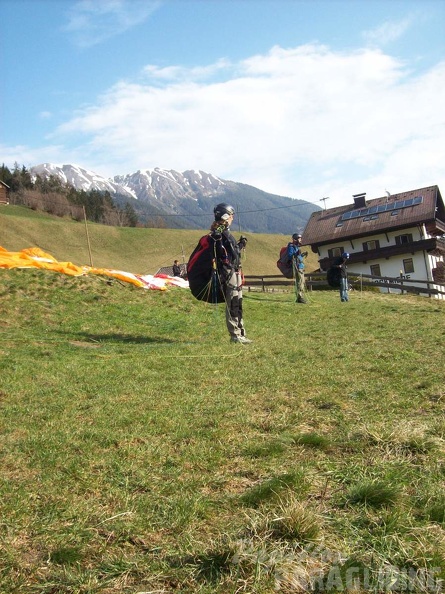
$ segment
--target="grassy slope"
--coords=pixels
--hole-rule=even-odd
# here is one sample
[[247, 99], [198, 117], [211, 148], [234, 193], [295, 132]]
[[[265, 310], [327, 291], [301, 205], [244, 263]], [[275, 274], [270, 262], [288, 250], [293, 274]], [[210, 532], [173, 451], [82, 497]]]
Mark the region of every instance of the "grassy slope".
[[[94, 266], [119, 269], [140, 274], [155, 273], [161, 266], [170, 266], [175, 258], [183, 262], [183, 252], [186, 262], [203, 232], [199, 230], [176, 230], [109, 227], [88, 222], [88, 230]], [[0, 205], [0, 246], [11, 251], [17, 251], [30, 247], [39, 247], [61, 261], [70, 261], [79, 265], [90, 265], [87, 236], [84, 223], [48, 216], [21, 207]], [[275, 264], [281, 247], [288, 241], [288, 237], [262, 234], [248, 234], [249, 241], [244, 262], [244, 273], [253, 275], [268, 274], [280, 274]], [[311, 252], [307, 264], [308, 271], [315, 270], [318, 266], [316, 255]], [[239, 233], [235, 230], [234, 235], [238, 237]]]
[[244, 348], [228, 344], [222, 311], [194, 301], [188, 292], [178, 289], [163, 293], [107, 284], [96, 278], [72, 279], [58, 274], [29, 271], [3, 271], [0, 277], [1, 373], [0, 405], [1, 411], [0, 582], [3, 592], [49, 593], [222, 592], [273, 593], [276, 578], [283, 592], [303, 591], [296, 587], [308, 574], [346, 580], [347, 565], [333, 574], [335, 559], [346, 558], [358, 577], [361, 567], [374, 579], [391, 564], [402, 570], [438, 570], [445, 577], [444, 420], [444, 305], [432, 300], [376, 294], [352, 295], [350, 304], [340, 306], [336, 293], [317, 293], [305, 309], [297, 308], [289, 295], [250, 294], [246, 298], [246, 322], [254, 344]]
[[[234, 593], [304, 592], [309, 589], [305, 580], [315, 578], [326, 593], [356, 577], [373, 587], [394, 566], [394, 571], [445, 578], [444, 414], [445, 304], [427, 298], [352, 292], [350, 304], [340, 304], [337, 292], [313, 293], [307, 306], [296, 306], [291, 294], [246, 294], [246, 326], [254, 343], [247, 347], [229, 344], [222, 309], [196, 302], [186, 290], [148, 291], [117, 283], [109, 285], [98, 277], [73, 278], [37, 270], [0, 271], [0, 438], [1, 460], [0, 505], [0, 590], [6, 594], [133, 594], [137, 592]], [[398, 591], [434, 591], [410, 585]]]

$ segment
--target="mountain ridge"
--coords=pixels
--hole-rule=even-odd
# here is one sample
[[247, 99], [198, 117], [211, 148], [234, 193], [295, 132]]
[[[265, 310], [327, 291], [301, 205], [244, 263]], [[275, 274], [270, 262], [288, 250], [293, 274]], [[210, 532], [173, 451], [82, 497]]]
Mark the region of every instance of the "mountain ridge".
[[122, 206], [129, 202], [143, 224], [153, 217], [164, 221], [165, 226], [173, 228], [208, 228], [212, 215], [214, 205], [219, 202], [226, 202], [232, 204], [236, 211], [238, 220], [234, 223], [249, 232], [290, 234], [294, 232], [303, 230], [311, 214], [321, 208], [309, 202], [269, 193], [250, 185], [223, 179], [207, 172], [192, 169], [181, 172], [159, 168], [141, 169], [131, 174], [117, 175], [109, 180], [79, 165], [69, 164], [58, 165], [51, 163], [43, 163], [30, 168], [31, 176], [45, 178], [56, 176], [65, 184], [69, 184], [79, 190], [96, 190], [109, 193], [117, 205]]

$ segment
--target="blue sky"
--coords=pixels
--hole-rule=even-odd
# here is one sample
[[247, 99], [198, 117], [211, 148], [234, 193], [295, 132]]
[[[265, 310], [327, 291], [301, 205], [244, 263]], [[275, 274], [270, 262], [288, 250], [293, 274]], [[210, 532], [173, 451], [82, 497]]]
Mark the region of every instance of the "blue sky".
[[371, 198], [437, 184], [445, 194], [445, 0], [0, 0], [0, 18], [3, 24], [0, 45], [1, 90], [0, 101], [0, 161], [11, 167], [16, 163], [30, 167], [44, 162], [76, 164], [107, 177], [158, 167], [177, 170], [200, 169], [226, 179], [250, 184], [266, 191], [318, 203], [327, 196], [326, 207], [350, 203], [352, 194], [364, 192]]

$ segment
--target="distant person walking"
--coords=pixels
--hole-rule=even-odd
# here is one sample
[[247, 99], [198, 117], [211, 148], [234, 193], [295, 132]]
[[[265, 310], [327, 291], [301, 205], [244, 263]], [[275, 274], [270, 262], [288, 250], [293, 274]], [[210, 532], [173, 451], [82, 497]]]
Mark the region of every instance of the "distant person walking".
[[181, 273], [181, 269], [178, 260], [174, 260], [173, 267], [173, 276], [178, 276], [178, 277], [182, 276]]
[[347, 266], [347, 262], [349, 258], [349, 253], [345, 252], [343, 254], [335, 259], [332, 265], [334, 268], [338, 268], [340, 272], [340, 296], [341, 302], [349, 302], [348, 287]]
[[302, 238], [301, 234], [295, 233], [292, 236], [292, 241], [288, 244], [287, 253], [288, 259], [292, 261], [295, 282], [296, 302], [305, 304], [307, 302], [305, 296], [305, 284], [304, 271], [305, 267], [304, 260], [307, 256], [307, 252], [302, 252], [301, 249], [302, 244], [301, 243]]

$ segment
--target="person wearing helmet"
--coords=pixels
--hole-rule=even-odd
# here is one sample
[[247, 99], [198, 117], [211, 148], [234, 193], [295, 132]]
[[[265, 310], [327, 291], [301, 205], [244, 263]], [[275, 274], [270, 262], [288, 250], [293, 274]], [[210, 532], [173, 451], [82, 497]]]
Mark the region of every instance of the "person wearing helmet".
[[215, 241], [216, 261], [217, 269], [225, 299], [226, 315], [226, 323], [231, 342], [249, 345], [252, 341], [246, 337], [243, 318], [243, 310], [241, 262], [241, 250], [245, 248], [247, 241], [246, 237], [241, 236], [238, 243], [229, 230], [234, 218], [235, 208], [225, 203], [220, 203], [214, 207], [214, 221], [209, 232]]
[[348, 287], [347, 266], [347, 262], [350, 256], [348, 252], [344, 252], [334, 260], [332, 266], [339, 268], [340, 272], [340, 296], [341, 302], [349, 302]]
[[302, 236], [298, 233], [294, 233], [292, 236], [292, 240], [287, 247], [287, 253], [288, 259], [292, 262], [294, 274], [295, 282], [296, 302], [305, 304], [307, 302], [304, 295], [305, 289], [304, 269], [305, 267], [304, 260], [307, 256], [307, 252], [301, 252], [302, 240]]

